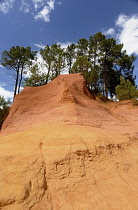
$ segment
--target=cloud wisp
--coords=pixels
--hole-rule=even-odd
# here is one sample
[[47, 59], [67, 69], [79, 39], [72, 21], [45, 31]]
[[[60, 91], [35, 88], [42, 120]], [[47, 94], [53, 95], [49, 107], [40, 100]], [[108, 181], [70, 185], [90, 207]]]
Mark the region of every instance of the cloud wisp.
[[0, 63], [0, 68], [5, 68], [1, 65]]
[[[61, 43], [62, 42], [58, 42], [56, 43], [62, 47], [60, 48], [65, 48], [66, 49], [68, 45], [71, 45], [72, 43], [68, 41], [67, 42]], [[34, 44], [33, 45], [41, 49], [44, 49], [46, 45], [45, 45], [41, 43], [39, 44], [36, 43]]]
[[[31, 0], [28, 4], [28, 0], [19, 0], [20, 8], [19, 8], [20, 10], [18, 11], [25, 13], [25, 14], [28, 13], [32, 14], [35, 20], [41, 20], [45, 22], [50, 22], [50, 16], [51, 12], [55, 9], [55, 0]], [[14, 9], [15, 5], [15, 0], [8, 0], [0, 2], [0, 12], [6, 14], [12, 9]], [[59, 5], [62, 3], [58, 4], [57, 2], [57, 5]]]
[[37, 15], [34, 16], [34, 17], [37, 21], [39, 19], [44, 21], [45, 22], [50, 22], [50, 14], [53, 9], [54, 11], [55, 5], [55, 1], [51, 0], [49, 0], [47, 3], [47, 5], [43, 6], [43, 8], [39, 11]]
[[20, 12], [21, 11], [25, 13], [29, 13], [31, 8], [29, 4], [28, 4], [26, 0], [21, 0]]
[[110, 28], [106, 31], [104, 31], [102, 32], [106, 35], [111, 35], [111, 36], [115, 34], [115, 29], [114, 28]]
[[15, 0], [5, 0], [7, 1], [2, 1], [0, 4], [0, 11], [4, 13], [5, 14], [7, 14], [12, 8], [13, 10], [13, 7]]
[[38, 44], [37, 43], [33, 44], [33, 45], [41, 49], [44, 49], [45, 47], [46, 46], [42, 44]]

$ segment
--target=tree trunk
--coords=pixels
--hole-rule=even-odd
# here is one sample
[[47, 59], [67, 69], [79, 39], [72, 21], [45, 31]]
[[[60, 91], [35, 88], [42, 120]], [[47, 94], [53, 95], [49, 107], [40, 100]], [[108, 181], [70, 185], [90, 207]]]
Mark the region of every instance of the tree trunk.
[[[16, 81], [14, 91], [14, 98], [15, 98], [17, 91], [18, 84], [19, 74], [19, 66], [16, 72]], [[14, 99], [13, 98], [13, 100], [14, 100]]]
[[106, 63], [106, 54], [105, 52], [104, 65], [104, 92], [106, 97], [108, 97], [107, 88], [107, 77], [106, 79], [107, 75], [106, 68], [107, 68]]
[[49, 83], [48, 82], [50, 71], [51, 67], [50, 69], [50, 66], [49, 66], [47, 75], [45, 84]]
[[20, 88], [22, 80], [23, 70], [23, 64], [22, 66], [20, 78], [18, 89], [18, 94], [20, 92]]
[[69, 70], [69, 74], [71, 74], [71, 69], [72, 63], [70, 59]]

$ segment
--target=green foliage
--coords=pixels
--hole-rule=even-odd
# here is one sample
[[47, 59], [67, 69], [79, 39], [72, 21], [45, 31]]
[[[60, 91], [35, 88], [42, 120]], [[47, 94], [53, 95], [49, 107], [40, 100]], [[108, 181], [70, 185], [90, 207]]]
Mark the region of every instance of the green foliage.
[[85, 56], [87, 54], [88, 46], [88, 40], [84, 38], [80, 39], [79, 40], [77, 46], [76, 44], [77, 50], [77, 54], [78, 58], [80, 56]]
[[134, 62], [136, 58], [134, 55], [128, 56], [126, 53], [126, 51], [122, 51], [123, 47], [123, 44], [116, 44], [116, 40], [113, 38], [108, 38], [108, 39], [100, 32], [89, 38], [89, 50], [88, 52], [94, 68], [96, 65], [100, 67], [98, 72], [99, 78], [96, 85], [97, 85], [99, 90], [107, 97], [110, 92], [110, 97], [112, 98], [115, 93], [115, 87], [119, 84], [120, 78], [120, 76], [122, 76], [126, 79], [128, 79], [134, 84], [135, 77], [133, 75], [134, 66], [133, 63]]
[[41, 50], [40, 53], [42, 57], [45, 62], [45, 65], [48, 70], [46, 78], [46, 85], [48, 83], [50, 76], [50, 74], [52, 70], [52, 66], [55, 59], [54, 57], [55, 55], [54, 49], [51, 47], [47, 45], [45, 48], [46, 49]]
[[[138, 106], [138, 99], [134, 98], [132, 98], [131, 101], [134, 106]], [[138, 90], [136, 91], [138, 92]], [[138, 94], [138, 93], [137, 93], [137, 94]]]
[[25, 73], [26, 68], [32, 64], [32, 60], [33, 60], [36, 53], [36, 52], [31, 50], [31, 47], [26, 47], [28, 48], [23, 47], [15, 46], [17, 47], [13, 47], [8, 51], [3, 51], [1, 58], [1, 65], [2, 65], [8, 69], [10, 70], [14, 70], [15, 72], [15, 81], [14, 98], [16, 94], [20, 92], [20, 88], [23, 77], [23, 73]]
[[126, 79], [129, 79], [134, 86], [135, 84], [135, 76], [133, 76], [134, 65], [133, 64], [136, 58], [134, 55], [128, 56], [124, 50], [123, 52], [123, 44], [117, 44], [115, 38], [106, 38], [106, 36], [100, 32], [90, 36], [88, 40], [84, 38], [79, 39], [76, 45], [72, 44], [68, 45], [66, 49], [62, 49], [60, 45], [54, 44], [51, 46], [46, 45], [45, 49], [40, 51], [41, 56], [45, 61], [45, 65], [48, 71], [47, 76], [46, 83], [61, 74], [63, 70], [67, 67], [69, 73], [76, 73], [80, 72], [85, 77], [87, 84], [90, 88], [100, 92], [107, 97], [110, 94], [111, 99], [115, 93], [115, 87], [119, 84], [120, 80], [120, 76], [122, 76]]
[[101, 92], [97, 93], [97, 97], [102, 101], [105, 102], [109, 101], [109, 99], [101, 93], [99, 93]]
[[72, 68], [71, 72], [74, 73], [88, 73], [88, 69], [91, 68], [91, 64], [88, 60], [87, 56], [81, 56], [77, 57], [77, 58]]
[[125, 79], [121, 77], [120, 80], [120, 84], [116, 87], [115, 91], [116, 89], [116, 94], [118, 99], [121, 100], [129, 99], [138, 97], [138, 92], [135, 86], [133, 86], [133, 84], [127, 79], [126, 81]]
[[62, 49], [60, 45], [56, 44], [55, 44], [51, 46], [53, 52], [54, 58], [52, 66], [52, 77], [56, 77], [61, 74], [61, 73], [65, 66], [65, 54], [64, 49]]
[[134, 67], [133, 63], [137, 59], [132, 53], [129, 57], [123, 49], [123, 44], [117, 44], [115, 38], [108, 38], [100, 32], [99, 32], [91, 36], [90, 36], [88, 40], [84, 38], [78, 40], [77, 44], [73, 44], [68, 45], [66, 49], [62, 48], [60, 44], [54, 44], [51, 46], [46, 45], [44, 49], [40, 50], [40, 54], [43, 59], [43, 65], [47, 68], [47, 73], [42, 74], [38, 69], [38, 65], [32, 68], [32, 59], [34, 59], [36, 52], [31, 51], [30, 47], [25, 48], [17, 46], [12, 48], [8, 51], [4, 51], [2, 54], [1, 63], [4, 67], [15, 71], [15, 75], [16, 79], [15, 86], [14, 96], [19, 93], [21, 84], [23, 78], [23, 74], [26, 70], [30, 69], [30, 77], [24, 80], [26, 86], [34, 86], [46, 84], [50, 81], [55, 78], [59, 75], [67, 68], [69, 73], [76, 73], [80, 72], [85, 78], [88, 85], [90, 89], [101, 92], [104, 96], [108, 97], [110, 93], [111, 99], [116, 93], [115, 88], [120, 82], [120, 76], [129, 81], [135, 86], [135, 76], [133, 75]]
[[47, 75], [43, 73], [39, 70], [39, 68], [37, 64], [36, 64], [30, 68], [30, 77], [24, 79], [23, 86], [26, 87], [31, 87], [40, 86], [46, 84]]
[[40, 53], [45, 62], [45, 65], [48, 70], [46, 81], [46, 85], [48, 81], [51, 80], [61, 74], [61, 73], [65, 66], [65, 54], [64, 49], [61, 48], [60, 43], [59, 45], [57, 44], [52, 44], [54, 45], [50, 46], [47, 45], [44, 50], [41, 50]]
[[133, 63], [136, 59], [136, 58], [133, 54], [130, 56], [129, 57], [126, 53], [126, 51], [123, 51], [120, 58], [118, 58], [117, 63], [120, 68], [119, 69], [119, 75], [125, 78], [125, 79], [129, 79], [130, 82], [134, 85], [135, 85], [135, 81], [134, 83], [135, 77], [133, 75], [134, 67]]
[[7, 101], [3, 98], [5, 97], [0, 96], [0, 130], [4, 121], [8, 115], [9, 111], [10, 101], [9, 100]]
[[70, 44], [72, 45], [68, 45], [65, 52], [65, 60], [66, 58], [67, 65], [69, 69], [69, 75], [71, 73], [71, 69], [73, 64], [73, 60], [75, 59], [76, 55], [75, 48], [76, 50], [76, 45], [74, 44]]

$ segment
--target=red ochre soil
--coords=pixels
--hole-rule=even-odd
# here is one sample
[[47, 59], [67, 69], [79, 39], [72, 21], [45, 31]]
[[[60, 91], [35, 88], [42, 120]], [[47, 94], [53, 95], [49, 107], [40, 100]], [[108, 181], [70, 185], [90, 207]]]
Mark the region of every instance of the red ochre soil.
[[15, 97], [15, 100], [11, 107], [9, 115], [3, 125], [0, 135], [0, 209], [7, 210], [87, 210], [138, 210], [138, 110], [138, 106], [133, 106], [130, 101], [116, 102], [103, 102], [97, 99], [94, 94], [90, 93], [86, 86], [84, 78], [79, 74], [61, 75], [48, 84], [40, 87], [28, 87]]

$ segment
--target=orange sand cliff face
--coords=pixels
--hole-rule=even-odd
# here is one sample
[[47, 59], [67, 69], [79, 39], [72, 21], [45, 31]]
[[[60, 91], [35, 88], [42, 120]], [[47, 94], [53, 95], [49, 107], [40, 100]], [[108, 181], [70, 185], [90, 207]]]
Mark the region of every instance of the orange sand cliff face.
[[4, 123], [0, 135], [0, 209], [5, 210], [105, 210], [138, 210], [138, 111], [138, 107], [132, 105], [129, 101], [116, 103], [112, 102], [104, 103], [96, 99], [96, 97], [89, 92], [85, 84], [84, 78], [79, 74], [63, 75], [59, 76], [49, 84], [40, 87], [26, 88], [16, 96], [14, 103], [11, 107], [9, 116]]

